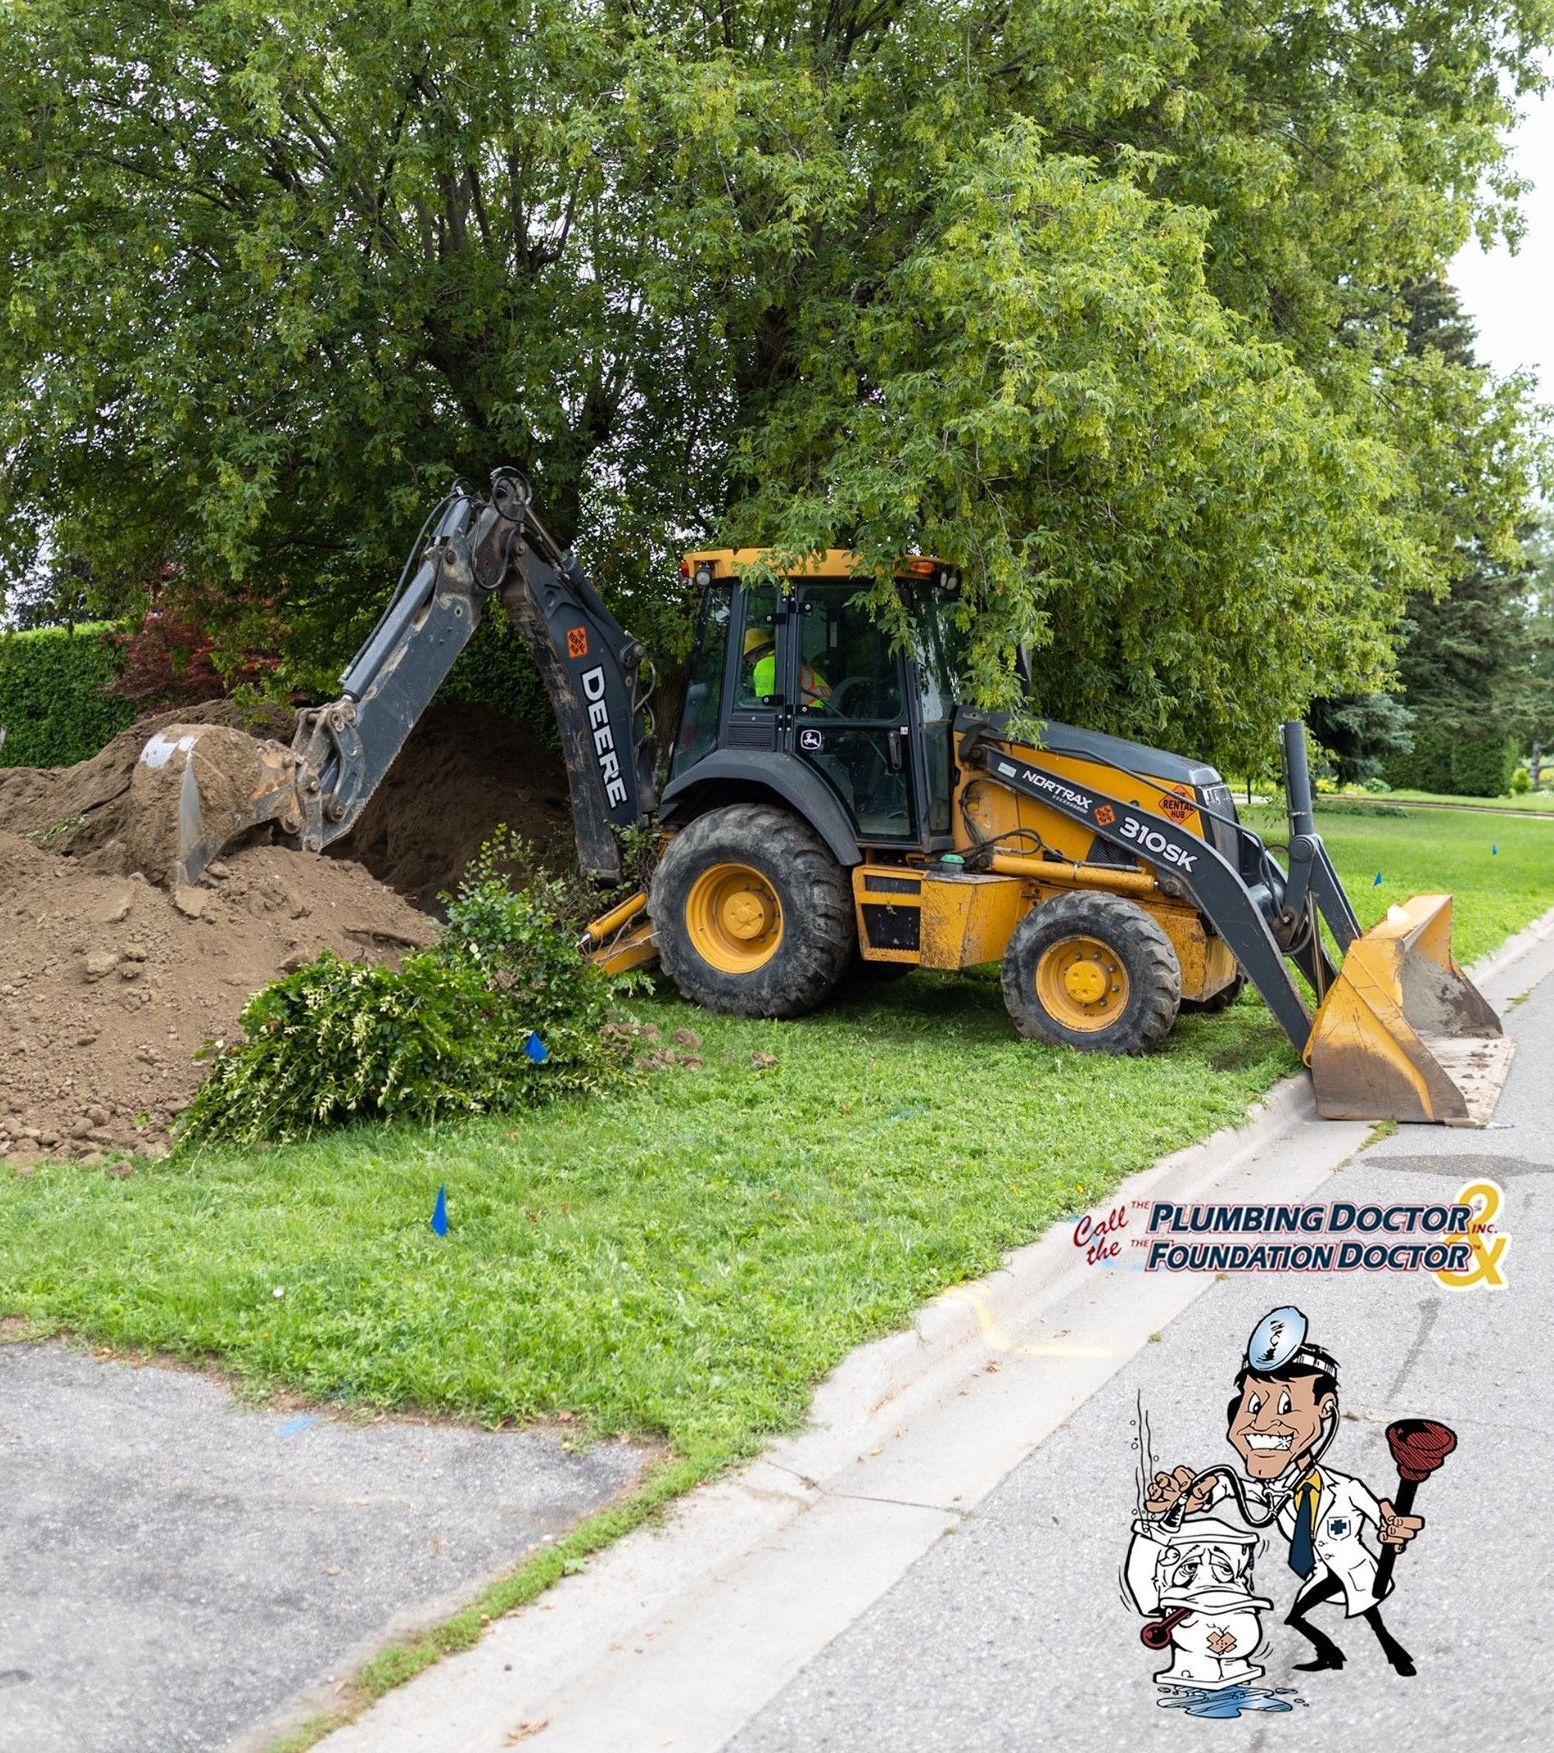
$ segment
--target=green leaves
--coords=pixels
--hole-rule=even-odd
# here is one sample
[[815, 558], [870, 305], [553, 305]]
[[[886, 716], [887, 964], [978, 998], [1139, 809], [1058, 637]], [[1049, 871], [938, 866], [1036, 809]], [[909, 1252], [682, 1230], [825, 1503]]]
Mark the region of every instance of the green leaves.
[[[433, 1120], [499, 1111], [616, 1087], [624, 1073], [625, 1031], [610, 1028], [612, 983], [578, 954], [575, 931], [559, 921], [563, 891], [538, 877], [529, 890], [514, 891], [500, 874], [502, 861], [526, 850], [505, 831], [471, 863], [456, 897], [447, 897], [447, 923], [434, 949], [407, 956], [398, 968], [344, 961], [330, 951], [255, 995], [242, 1011], [242, 1039], [218, 1054], [186, 1117], [180, 1143], [253, 1145], [302, 1137], [363, 1118]], [[531, 1034], [540, 1036], [546, 1056], [537, 1064], [525, 1049]]]
[[843, 332], [869, 391], [861, 398], [813, 373], [785, 395], [750, 446], [751, 475], [760, 479], [743, 513], [787, 547], [852, 545], [887, 578], [894, 556], [917, 543], [964, 565], [974, 614], [976, 680], [989, 701], [1013, 704], [1012, 648], [1035, 645], [1038, 710], [1230, 755], [1244, 752], [1280, 711], [1299, 711], [1324, 676], [1373, 674], [1386, 663], [1385, 630], [1422, 563], [1401, 520], [1384, 509], [1406, 480], [1401, 458], [1324, 402], [1308, 376], [1211, 296], [1205, 275], [1206, 214], [1163, 205], [1127, 178], [1102, 176], [1092, 162], [1049, 153], [1035, 127], [1023, 121], [983, 140], [980, 161], [942, 179], [933, 222], [872, 304]]
[[[276, 597], [294, 634], [286, 673], [328, 673], [393, 575], [404, 544], [448, 479], [514, 461], [533, 472], [546, 521], [580, 547], [626, 621], [667, 659], [685, 642], [675, 550], [715, 536], [799, 548], [853, 544], [882, 575], [903, 548], [934, 548], [967, 568], [976, 695], [1006, 699], [1015, 644], [1041, 650], [1039, 708], [1237, 758], [1274, 712], [1385, 681], [1401, 596], [1451, 575], [1464, 502], [1483, 504], [1500, 540], [1527, 496], [1526, 398], [1458, 367], [1409, 361], [1399, 289], [1439, 268], [1486, 201], [1510, 199], [1498, 135], [1551, 27], [1550, 0], [1492, 0], [1483, 8], [1207, 0], [784, 0], [763, 6], [400, 0], [345, 9], [237, 0], [145, 8], [32, 0], [0, 14], [9, 77], [0, 108], [0, 454], [6, 458], [0, 552], [18, 568], [44, 538], [91, 563], [101, 609], [129, 607], [166, 561]], [[1440, 436], [1453, 423], [1482, 434], [1467, 456]]]

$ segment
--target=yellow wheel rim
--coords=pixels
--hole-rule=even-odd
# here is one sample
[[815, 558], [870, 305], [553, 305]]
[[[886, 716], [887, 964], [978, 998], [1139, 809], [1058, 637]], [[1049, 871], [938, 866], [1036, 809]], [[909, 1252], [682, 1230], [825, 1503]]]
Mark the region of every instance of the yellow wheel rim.
[[741, 864], [725, 863], [711, 866], [697, 876], [690, 889], [685, 906], [685, 922], [689, 937], [698, 954], [715, 969], [728, 974], [748, 974], [768, 963], [782, 941], [783, 925], [780, 903], [772, 884], [756, 869]]
[[1093, 1032], [1106, 1028], [1122, 1014], [1129, 1000], [1128, 973], [1114, 950], [1098, 938], [1078, 935], [1059, 940], [1044, 951], [1036, 967], [1036, 995], [1049, 1016], [1063, 1027], [1080, 1032]]

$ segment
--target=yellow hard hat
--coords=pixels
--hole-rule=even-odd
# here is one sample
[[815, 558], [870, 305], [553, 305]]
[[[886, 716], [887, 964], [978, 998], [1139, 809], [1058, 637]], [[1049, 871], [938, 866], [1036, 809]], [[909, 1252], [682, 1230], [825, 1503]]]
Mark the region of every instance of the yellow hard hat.
[[764, 648], [771, 647], [774, 643], [774, 637], [771, 629], [752, 627], [745, 631], [743, 646], [743, 654], [747, 657]]

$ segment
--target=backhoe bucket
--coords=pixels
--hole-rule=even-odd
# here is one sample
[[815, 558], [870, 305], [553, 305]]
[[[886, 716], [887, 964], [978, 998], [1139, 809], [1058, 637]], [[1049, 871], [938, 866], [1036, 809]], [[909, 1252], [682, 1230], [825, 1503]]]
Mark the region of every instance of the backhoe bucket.
[[273, 821], [292, 834], [301, 830], [304, 811], [298, 784], [300, 763], [292, 751], [274, 741], [261, 741], [234, 729], [212, 725], [169, 724], [157, 732], [144, 747], [131, 778], [130, 850], [136, 866], [153, 880], [175, 887], [197, 883], [206, 866], [226, 847], [252, 829]]
[[1390, 909], [1385, 919], [1350, 945], [1340, 972], [1320, 1006], [1306, 1050], [1320, 1113], [1326, 1118], [1436, 1122], [1459, 1126], [1488, 1125], [1506, 1077], [1515, 1043], [1504, 1035], [1497, 1015], [1451, 956], [1451, 896], [1421, 895]]

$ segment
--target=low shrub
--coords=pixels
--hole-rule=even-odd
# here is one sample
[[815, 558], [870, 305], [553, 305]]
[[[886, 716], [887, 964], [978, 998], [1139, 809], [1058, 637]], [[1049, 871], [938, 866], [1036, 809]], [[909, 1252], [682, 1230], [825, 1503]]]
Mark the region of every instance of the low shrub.
[[432, 1120], [523, 1106], [564, 1096], [605, 1092], [624, 1078], [629, 1036], [611, 1025], [618, 985], [585, 961], [556, 909], [560, 897], [543, 878], [524, 891], [510, 888], [499, 867], [509, 849], [500, 837], [471, 862], [456, 896], [444, 897], [448, 918], [433, 949], [407, 956], [398, 969], [348, 962], [329, 952], [254, 996], [241, 1014], [242, 1040], [220, 1050], [184, 1121], [179, 1145], [225, 1142], [248, 1146], [289, 1140], [362, 1118]]

